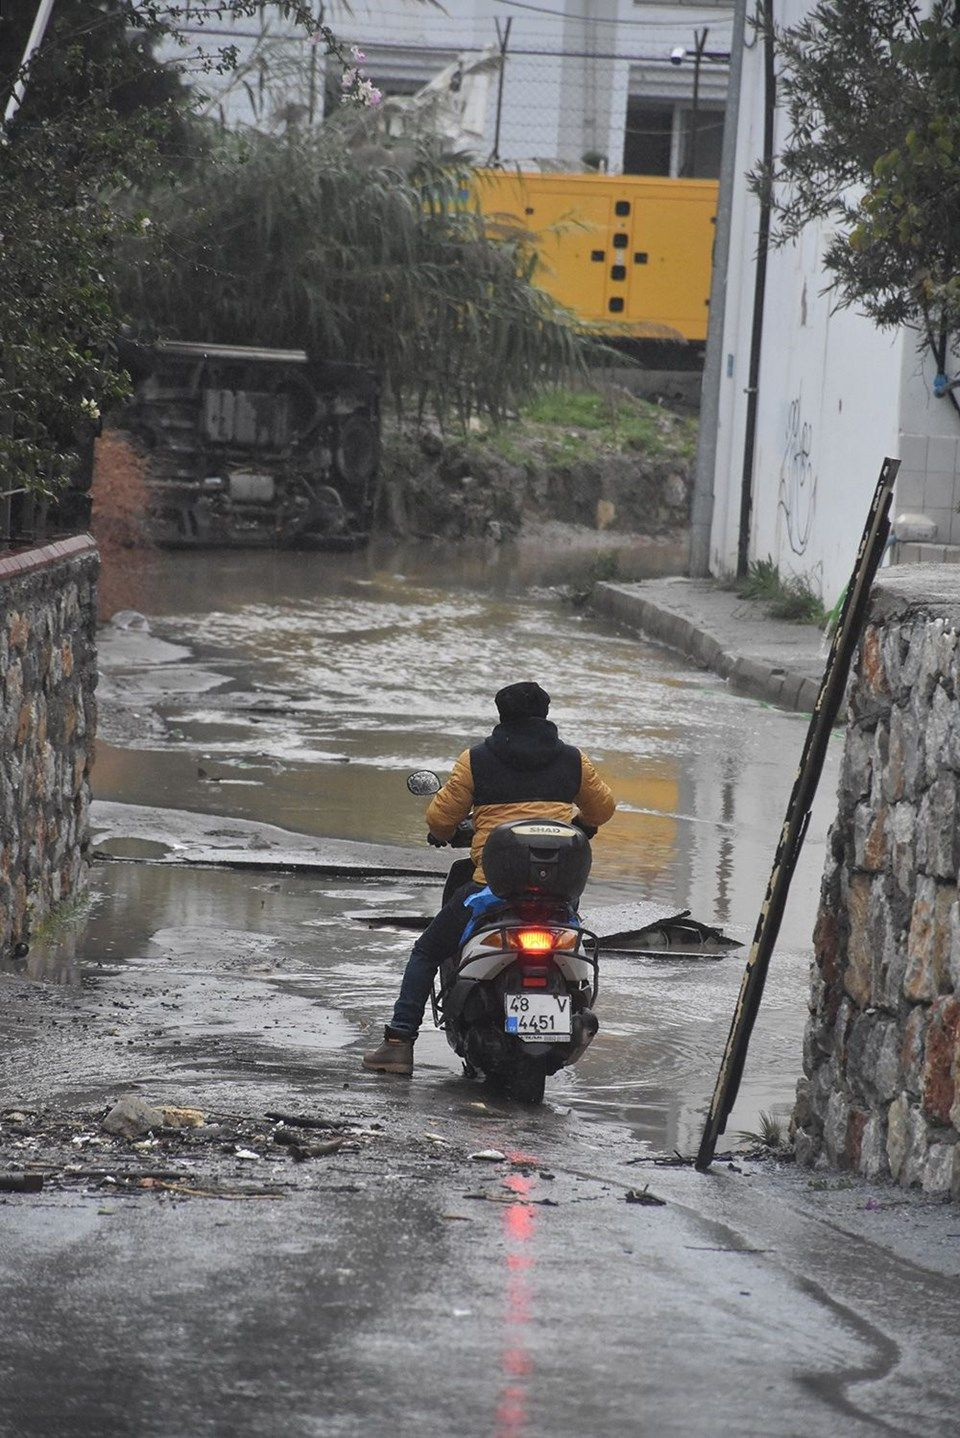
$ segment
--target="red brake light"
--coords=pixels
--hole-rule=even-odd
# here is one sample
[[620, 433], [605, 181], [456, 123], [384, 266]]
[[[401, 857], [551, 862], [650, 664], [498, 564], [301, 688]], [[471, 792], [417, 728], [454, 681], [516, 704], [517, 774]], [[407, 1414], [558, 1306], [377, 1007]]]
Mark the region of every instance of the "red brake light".
[[524, 954], [542, 954], [552, 951], [555, 946], [556, 937], [551, 931], [543, 929], [525, 929], [516, 931], [513, 937], [517, 946]]

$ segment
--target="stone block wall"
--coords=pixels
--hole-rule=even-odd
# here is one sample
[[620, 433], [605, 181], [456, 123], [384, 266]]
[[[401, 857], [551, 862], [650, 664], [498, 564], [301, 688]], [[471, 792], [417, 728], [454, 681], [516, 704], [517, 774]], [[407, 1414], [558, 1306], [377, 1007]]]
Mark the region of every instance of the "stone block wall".
[[73, 895], [83, 884], [96, 719], [96, 587], [99, 559], [94, 541], [83, 535], [15, 555], [0, 556], [0, 958], [7, 955], [57, 903]]
[[798, 1161], [848, 1169], [960, 1198], [960, 909], [957, 904], [960, 857], [960, 567], [945, 565], [885, 570], [877, 583], [852, 685], [835, 823], [831, 831], [816, 931], [809, 1020], [793, 1127]]

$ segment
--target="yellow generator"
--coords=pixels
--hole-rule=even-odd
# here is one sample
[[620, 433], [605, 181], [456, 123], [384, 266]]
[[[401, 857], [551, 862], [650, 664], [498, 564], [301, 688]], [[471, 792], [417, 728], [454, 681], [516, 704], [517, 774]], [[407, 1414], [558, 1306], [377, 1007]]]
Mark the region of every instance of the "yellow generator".
[[480, 170], [475, 188], [476, 203], [488, 220], [506, 230], [522, 227], [533, 233], [542, 263], [534, 279], [546, 292], [583, 319], [625, 338], [702, 343], [706, 338], [717, 193], [716, 181], [587, 173], [524, 173], [506, 170]]

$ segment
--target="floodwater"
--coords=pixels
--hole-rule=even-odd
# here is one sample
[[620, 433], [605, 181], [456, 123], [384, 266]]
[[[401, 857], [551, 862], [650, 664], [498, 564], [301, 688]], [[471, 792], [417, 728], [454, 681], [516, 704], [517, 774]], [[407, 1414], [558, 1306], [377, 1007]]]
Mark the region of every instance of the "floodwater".
[[[95, 776], [96, 797], [263, 821], [312, 835], [415, 846], [423, 844], [422, 802], [407, 794], [403, 777], [414, 767], [447, 771], [454, 756], [492, 726], [494, 690], [514, 680], [535, 678], [553, 694], [551, 717], [596, 762], [619, 798], [618, 813], [596, 840], [591, 892], [601, 900], [640, 898], [692, 913], [745, 941], [752, 934], [808, 721], [735, 695], [719, 679], [578, 609], [545, 586], [571, 576], [571, 554], [542, 552], [528, 565], [522, 556], [418, 549], [352, 556], [242, 553], [164, 555], [139, 603], [150, 629], [113, 622], [102, 635], [101, 732]], [[101, 898], [85, 942], [89, 951], [128, 963], [178, 928], [199, 949], [216, 950], [218, 932], [260, 934], [269, 962], [257, 978], [283, 995], [283, 1022], [273, 1040], [307, 1057], [311, 1046], [359, 1047], [385, 1018], [409, 947], [409, 935], [364, 929], [344, 916], [356, 910], [433, 912], [437, 888], [409, 880], [345, 883], [289, 875], [279, 879], [124, 864], [94, 867]], [[717, 960], [612, 958], [602, 967], [599, 1037], [578, 1067], [551, 1080], [547, 1097], [591, 1117], [615, 1122], [655, 1149], [695, 1148], [740, 983], [745, 948]], [[789, 904], [731, 1131], [757, 1128], [760, 1111], [787, 1112], [798, 1075], [814, 917], [841, 748], [834, 739]], [[459, 1067], [440, 1035], [429, 1030], [417, 1050], [424, 1071]]]

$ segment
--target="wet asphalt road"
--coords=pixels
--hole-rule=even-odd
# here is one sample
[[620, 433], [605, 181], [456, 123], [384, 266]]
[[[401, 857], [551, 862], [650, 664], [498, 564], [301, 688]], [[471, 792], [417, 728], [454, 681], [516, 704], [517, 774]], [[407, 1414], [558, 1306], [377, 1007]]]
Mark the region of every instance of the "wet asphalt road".
[[[94, 909], [2, 978], [0, 1166], [47, 1168], [42, 1194], [0, 1197], [0, 1275], [6, 1315], [0, 1342], [0, 1433], [14, 1435], [406, 1435], [533, 1438], [573, 1435], [854, 1435], [953, 1431], [960, 1258], [956, 1216], [940, 1203], [752, 1158], [717, 1165], [708, 1177], [653, 1162], [695, 1139], [739, 979], [740, 962], [625, 961], [607, 966], [599, 1039], [577, 1071], [553, 1082], [544, 1108], [530, 1111], [464, 1082], [440, 1034], [424, 1033], [413, 1082], [363, 1075], [356, 1062], [389, 1005], [409, 938], [346, 924], [345, 912], [432, 906], [434, 883], [116, 862], [94, 867]], [[126, 633], [102, 692], [111, 708], [99, 788], [102, 796], [211, 812], [207, 841], [235, 860], [245, 843], [218, 812], [339, 837], [405, 844], [416, 868], [419, 816], [382, 792], [481, 722], [495, 659], [438, 720], [430, 596], [399, 605], [380, 635], [367, 610], [348, 635], [332, 629], [342, 576], [316, 626], [327, 638], [304, 671], [310, 614], [302, 592], [273, 601], [220, 593], [221, 609], [207, 619], [188, 590], [149, 639], [181, 646], [174, 656]], [[776, 782], [788, 782], [796, 721], [717, 691], [708, 678], [580, 619], [569, 723], [584, 729], [605, 671], [605, 706], [592, 715], [599, 758], [614, 772], [632, 807], [596, 857], [599, 893], [672, 899], [733, 927], [752, 924], [751, 875], [779, 823]], [[788, 1102], [805, 988], [805, 941], [825, 819], [819, 819], [801, 878], [801, 903], [755, 1051], [741, 1122]], [[486, 655], [491, 634], [547, 647], [566, 616], [553, 605], [451, 595], [438, 622]], [[167, 1134], [144, 1149], [101, 1135], [99, 1117], [120, 1092], [199, 1107], [219, 1128], [195, 1143]], [[298, 1164], [273, 1139], [269, 1111], [320, 1116], [345, 1134], [339, 1151]], [[131, 859], [174, 857], [188, 826], [171, 814], [169, 834], [130, 843]], [[411, 700], [400, 682], [368, 695], [386, 653], [425, 685]], [[143, 1190], [136, 1174], [175, 1173], [174, 1187]], [[662, 1205], [626, 1202], [647, 1185]], [[290, 615], [282, 644], [276, 637], [276, 608]]]
[[[354, 1146], [296, 1167], [280, 1149], [251, 1165], [229, 1145], [196, 1145], [195, 1157], [172, 1156], [173, 1139], [134, 1162], [178, 1167], [204, 1196], [129, 1192], [96, 1178], [68, 1177], [40, 1195], [2, 1202], [5, 1322], [0, 1351], [0, 1432], [19, 1435], [364, 1435], [371, 1432], [533, 1438], [549, 1435], [851, 1435], [950, 1432], [956, 1401], [957, 1246], [948, 1237], [956, 1222], [944, 1208], [843, 1181], [815, 1190], [808, 1175], [746, 1159], [703, 1176], [647, 1163], [628, 1134], [553, 1104], [536, 1113], [499, 1101], [428, 1063], [414, 1083], [361, 1076], [336, 1053], [299, 1065], [279, 1047], [237, 1045], [231, 1062], [183, 1058], [142, 1032], [132, 988], [109, 986], [113, 1029], [98, 1072], [85, 1073], [69, 1107], [88, 1116], [76, 1167], [121, 1170], [131, 1163], [129, 1144], [97, 1139], [96, 1098], [127, 1088], [122, 1072], [153, 1097], [192, 1098], [223, 1124], [226, 1103], [266, 1131], [271, 1106], [353, 1122]], [[89, 1049], [74, 1023], [77, 1001], [61, 989], [58, 1004], [22, 1001], [32, 1053], [55, 1045], [66, 1068]], [[628, 1204], [625, 1192], [647, 1187], [663, 1205]], [[269, 1195], [215, 1199], [217, 1190], [247, 1193], [253, 1183]], [[505, 1156], [489, 1163], [468, 1156], [491, 1148]]]
[[[505, 681], [536, 673], [548, 683], [561, 733], [583, 745], [616, 790], [619, 812], [596, 839], [590, 892], [605, 901], [635, 899], [683, 908], [745, 940], [752, 932], [807, 722], [731, 694], [716, 678], [593, 619], [547, 590], [525, 591], [500, 550], [485, 593], [476, 564], [443, 563], [433, 551], [387, 557], [281, 555], [164, 556], [164, 582], [151, 589], [151, 632], [114, 624], [105, 629], [96, 792], [102, 798], [284, 826], [301, 834], [408, 846], [415, 863], [426, 862], [421, 805], [407, 794], [402, 777], [417, 766], [445, 771], [463, 746], [490, 729], [493, 692]], [[613, 1120], [626, 1119], [655, 1145], [687, 1149], [696, 1142], [739, 983], [739, 965], [606, 966], [602, 1036], [571, 1077], [565, 1099]], [[786, 1115], [791, 1107], [805, 1015], [811, 935], [839, 752], [834, 743], [798, 870], [733, 1126], [757, 1131], [761, 1110]], [[348, 965], [350, 986], [368, 993], [360, 1022], [384, 1022], [407, 947], [402, 941], [371, 942]], [[312, 937], [333, 938], [342, 914], [335, 893], [325, 929]], [[133, 904], [123, 901], [124, 921], [105, 941], [123, 945]], [[142, 845], [111, 850], [149, 857], [171, 851]], [[332, 972], [325, 948], [318, 944], [311, 963]]]

